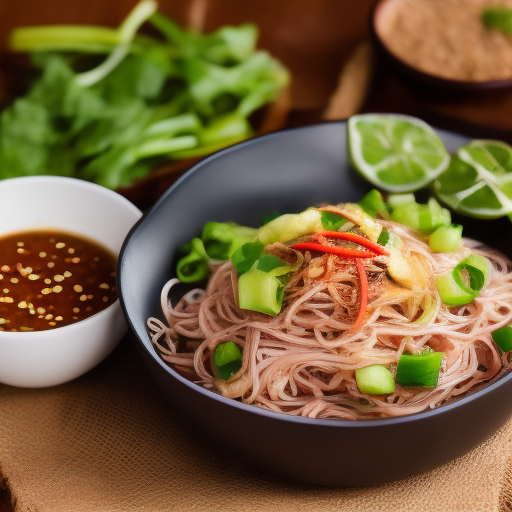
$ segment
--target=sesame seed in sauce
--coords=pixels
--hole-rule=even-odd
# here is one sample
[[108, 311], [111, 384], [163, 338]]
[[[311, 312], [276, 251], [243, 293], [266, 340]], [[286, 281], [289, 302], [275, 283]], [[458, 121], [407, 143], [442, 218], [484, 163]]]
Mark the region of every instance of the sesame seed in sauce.
[[[7, 330], [3, 325], [7, 324], [10, 331], [53, 329], [82, 320], [107, 307], [117, 299], [116, 285], [116, 260], [108, 251], [93, 242], [65, 233], [38, 232], [34, 231], [0, 238], [0, 279], [7, 279], [13, 286], [4, 287], [0, 299], [0, 321], [0, 329]], [[102, 290], [101, 294], [95, 293], [98, 289]], [[46, 259], [44, 266], [41, 259]]]

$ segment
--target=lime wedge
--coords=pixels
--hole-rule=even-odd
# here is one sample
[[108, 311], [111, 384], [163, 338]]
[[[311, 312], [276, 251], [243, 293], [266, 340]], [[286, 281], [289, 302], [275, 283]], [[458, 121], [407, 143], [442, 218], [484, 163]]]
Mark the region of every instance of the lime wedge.
[[415, 191], [427, 185], [448, 167], [450, 158], [441, 140], [430, 126], [421, 120], [411, 116], [397, 115], [362, 114], [351, 117], [348, 121], [348, 143], [350, 158], [355, 168], [369, 181], [376, 186], [391, 193], [399, 193]]
[[512, 147], [502, 141], [476, 140], [458, 149], [457, 155], [453, 157], [448, 168], [434, 183], [434, 189], [438, 199], [457, 212], [464, 215], [481, 218], [497, 218], [512, 213]]

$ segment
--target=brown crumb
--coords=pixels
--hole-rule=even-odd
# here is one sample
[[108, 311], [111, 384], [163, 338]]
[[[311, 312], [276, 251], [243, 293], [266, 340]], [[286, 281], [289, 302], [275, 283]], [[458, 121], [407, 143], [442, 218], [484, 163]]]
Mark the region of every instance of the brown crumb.
[[426, 73], [448, 79], [479, 82], [512, 78], [512, 38], [497, 30], [487, 30], [481, 20], [481, 13], [488, 7], [503, 6], [512, 8], [512, 0], [400, 0], [390, 3], [382, 14], [377, 30], [385, 45], [391, 53], [409, 65]]

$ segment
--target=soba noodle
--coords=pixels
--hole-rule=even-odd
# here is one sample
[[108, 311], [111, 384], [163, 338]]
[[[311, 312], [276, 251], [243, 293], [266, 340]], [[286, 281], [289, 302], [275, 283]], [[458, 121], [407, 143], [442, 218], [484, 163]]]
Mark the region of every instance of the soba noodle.
[[[397, 234], [402, 240], [410, 255], [420, 263], [429, 279], [424, 290], [410, 290], [399, 286], [388, 277], [384, 256], [363, 260], [369, 284], [369, 299], [363, 326], [355, 332], [351, 329], [357, 315], [359, 296], [359, 281], [355, 263], [328, 253], [314, 258], [311, 252], [299, 253], [281, 244], [266, 248], [284, 259], [295, 258], [296, 271], [286, 287], [283, 310], [275, 317], [237, 308], [237, 274], [230, 261], [214, 267], [206, 290], [196, 289], [188, 293], [173, 307], [168, 297], [171, 289], [178, 281], [174, 278], [163, 287], [161, 298], [166, 323], [152, 317], [148, 322], [153, 343], [163, 359], [183, 375], [199, 385], [229, 397], [273, 411], [312, 418], [337, 418], [351, 420], [407, 415], [434, 408], [481, 386], [505, 370], [508, 364], [506, 353], [502, 354], [493, 341], [490, 332], [512, 323], [512, 264], [502, 254], [466, 241], [466, 246], [457, 253], [434, 253], [416, 231], [392, 222], [379, 220], [380, 224]], [[356, 385], [355, 370], [370, 365], [385, 365], [393, 371], [402, 353], [420, 354], [426, 346], [444, 354], [437, 388], [397, 387], [389, 396], [362, 394]], [[494, 271], [490, 283], [475, 300], [463, 306], [449, 308], [443, 304], [434, 284], [434, 278], [452, 268], [471, 253], [483, 254], [493, 263]], [[232, 340], [243, 348], [242, 368], [228, 382], [217, 379], [211, 371], [211, 356], [218, 344]]]

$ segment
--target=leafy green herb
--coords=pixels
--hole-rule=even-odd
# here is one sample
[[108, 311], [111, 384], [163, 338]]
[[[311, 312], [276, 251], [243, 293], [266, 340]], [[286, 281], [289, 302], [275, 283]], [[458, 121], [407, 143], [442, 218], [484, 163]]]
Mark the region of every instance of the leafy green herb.
[[347, 222], [345, 218], [339, 214], [333, 212], [321, 211], [321, 220], [322, 226], [325, 230], [330, 231], [337, 231], [341, 226]]
[[390, 237], [390, 233], [387, 229], [383, 228], [378, 238], [377, 242], [379, 245], [386, 246], [389, 241]]
[[[152, 0], [141, 0], [117, 29], [91, 26], [20, 27], [10, 34], [11, 50], [31, 52], [32, 61], [39, 74], [26, 95], [18, 99], [0, 114], [0, 179], [21, 176], [52, 174], [83, 178], [113, 189], [130, 185], [164, 160], [202, 156], [249, 137], [254, 133], [247, 118], [258, 108], [276, 99], [280, 89], [288, 82], [288, 73], [279, 62], [263, 51], [255, 51], [258, 34], [255, 25], [225, 26], [207, 35], [185, 30], [156, 10], [157, 4]], [[151, 23], [162, 36], [156, 37], [139, 34], [138, 29], [146, 22]]]

